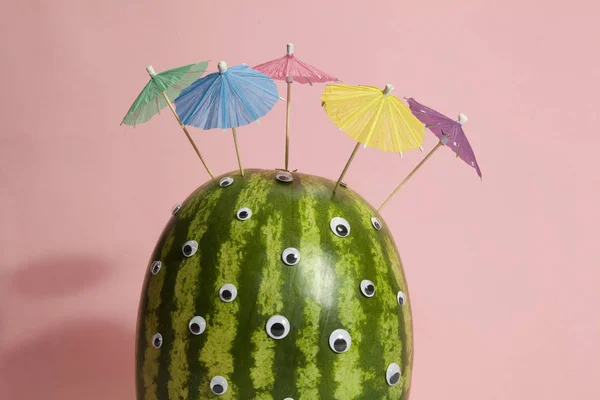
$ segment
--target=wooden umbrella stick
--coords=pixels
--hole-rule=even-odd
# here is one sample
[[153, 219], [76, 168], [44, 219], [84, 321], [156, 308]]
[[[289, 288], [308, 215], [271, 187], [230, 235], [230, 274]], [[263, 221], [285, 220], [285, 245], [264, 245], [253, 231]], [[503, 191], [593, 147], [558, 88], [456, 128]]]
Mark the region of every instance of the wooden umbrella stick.
[[236, 128], [232, 128], [233, 135], [236, 154], [240, 171], [242, 176], [244, 176], [244, 171], [241, 162], [241, 160], [238, 148], [236, 132]]
[[285, 171], [288, 171], [289, 159], [289, 126], [290, 110], [291, 88], [291, 82], [287, 82], [287, 89], [286, 112], [286, 138], [285, 161]]
[[389, 201], [400, 189], [416, 172], [433, 154], [437, 149], [443, 145], [442, 141], [440, 141], [421, 161], [397, 187], [388, 197], [378, 209], [379, 213]]
[[172, 103], [165, 92], [163, 90], [162, 94], [169, 107], [170, 108], [181, 127], [197, 154], [208, 173], [210, 175], [212, 180], [215, 180], [214, 176], [207, 165], [202, 156], [200, 152], [188, 131], [186, 127], [182, 123]]
[[333, 194], [335, 194], [337, 188], [340, 184], [348, 169], [359, 148], [361, 143], [357, 143], [353, 151], [340, 176], [333, 190]]

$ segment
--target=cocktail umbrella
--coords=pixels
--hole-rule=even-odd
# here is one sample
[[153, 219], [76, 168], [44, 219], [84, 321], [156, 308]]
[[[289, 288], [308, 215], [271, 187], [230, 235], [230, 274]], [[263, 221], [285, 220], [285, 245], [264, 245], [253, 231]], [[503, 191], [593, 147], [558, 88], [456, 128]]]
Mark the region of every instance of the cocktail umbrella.
[[287, 46], [287, 51], [285, 56], [255, 66], [254, 69], [262, 72], [274, 79], [281, 80], [285, 80], [287, 84], [286, 113], [286, 139], [285, 162], [285, 170], [288, 171], [289, 159], [289, 126], [291, 99], [291, 86], [293, 82], [297, 82], [301, 84], [308, 84], [312, 86], [313, 82], [337, 82], [338, 79], [325, 73], [310, 65], [298, 59], [294, 54], [294, 45], [290, 42]]
[[218, 71], [199, 79], [183, 90], [175, 100], [175, 106], [183, 124], [190, 125], [205, 130], [216, 128], [227, 129], [232, 129], [237, 158], [241, 174], [244, 175], [237, 142], [236, 128], [258, 120], [262, 116], [266, 115], [280, 98], [274, 81], [268, 76], [244, 64], [237, 65], [229, 68], [225, 62], [221, 60], [218, 64]]
[[347, 163], [334, 188], [334, 193], [341, 182], [360, 145], [376, 148], [386, 152], [396, 152], [401, 153], [408, 150], [420, 148], [422, 142], [424, 138], [424, 126], [396, 96], [392, 94], [394, 87], [388, 84], [383, 90], [377, 87], [360, 85], [356, 86], [344, 84], [328, 84], [325, 89], [322, 96], [322, 104], [326, 112], [339, 129], [347, 133], [357, 143]]
[[159, 114], [161, 109], [168, 105], [210, 176], [213, 180], [214, 177], [204, 160], [201, 154], [186, 128], [181, 122], [174, 108], [171, 100], [178, 96], [181, 91], [194, 81], [203, 75], [207, 68], [209, 62], [199, 62], [164, 71], [157, 74], [151, 65], [145, 68], [150, 76], [150, 80], [139, 94], [121, 123], [134, 126], [149, 121], [155, 114]]
[[469, 165], [475, 169], [479, 177], [482, 178], [482, 174], [479, 166], [476, 160], [474, 153], [464, 132], [463, 126], [468, 120], [465, 114], [459, 114], [458, 119], [454, 120], [447, 117], [441, 113], [419, 103], [411, 97], [408, 101], [412, 113], [430, 130], [439, 138], [439, 142], [423, 159], [388, 197], [380, 207], [379, 212], [387, 204], [394, 194], [398, 192], [400, 189], [433, 154], [436, 150], [442, 146], [449, 147], [459, 157]]

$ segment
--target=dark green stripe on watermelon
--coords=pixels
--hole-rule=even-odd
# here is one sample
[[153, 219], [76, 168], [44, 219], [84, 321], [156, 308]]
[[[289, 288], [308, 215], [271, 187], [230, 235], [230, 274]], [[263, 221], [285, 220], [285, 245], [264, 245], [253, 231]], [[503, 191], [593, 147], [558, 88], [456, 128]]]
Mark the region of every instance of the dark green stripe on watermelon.
[[252, 398], [261, 399], [272, 399], [275, 384], [279, 379], [279, 368], [276, 360], [277, 350], [285, 346], [290, 336], [280, 340], [271, 339], [266, 332], [266, 324], [271, 316], [282, 315], [289, 319], [284, 310], [288, 298], [292, 300], [284, 290], [286, 280], [297, 266], [288, 266], [283, 263], [281, 256], [284, 249], [288, 247], [298, 247], [297, 241], [298, 237], [293, 235], [293, 225], [290, 218], [293, 212], [293, 194], [294, 183], [285, 183], [277, 181], [274, 174], [270, 174], [269, 178], [272, 188], [268, 198], [270, 212], [266, 217], [266, 221], [261, 221], [260, 235], [257, 239], [261, 244], [265, 257], [261, 270], [261, 280], [258, 286], [255, 313], [255, 322], [251, 332], [250, 343], [251, 360], [250, 377], [254, 394]]
[[[226, 236], [217, 239], [220, 244], [219, 248], [212, 250], [217, 252], [216, 266], [212, 269], [217, 272], [216, 278], [211, 280], [213, 284], [212, 296], [209, 327], [206, 332], [207, 340], [200, 353], [200, 360], [208, 373], [201, 387], [200, 396], [208, 396], [209, 379], [217, 375], [225, 377], [229, 383], [229, 389], [222, 397], [223, 399], [236, 398], [238, 394], [238, 387], [235, 382], [230, 379], [235, 367], [235, 358], [231, 351], [236, 335], [240, 332], [238, 324], [240, 300], [229, 303], [223, 302], [218, 298], [218, 290], [224, 283], [231, 283], [238, 287], [239, 292], [247, 287], [238, 279], [245, 264], [245, 259], [248, 249], [252, 249], [253, 239], [259, 227], [256, 219], [251, 218], [245, 221], [236, 220], [236, 212], [239, 208], [248, 207], [255, 213], [259, 214], [265, 205], [271, 183], [260, 174], [249, 174], [243, 180], [245, 184], [234, 204], [232, 210], [220, 216], [223, 226], [220, 231]], [[223, 205], [224, 209], [232, 205]]]
[[[397, 291], [401, 290], [407, 293], [403, 284], [395, 278], [402, 270], [399, 260], [395, 257], [390, 257], [390, 247], [387, 239], [389, 232], [385, 225], [380, 232], [374, 229], [365, 233], [365, 245], [370, 247], [373, 260], [371, 273], [376, 277], [375, 283], [377, 289], [375, 297], [379, 303], [380, 311], [377, 320], [372, 321], [377, 327], [376, 334], [382, 346], [381, 352], [382, 368], [386, 369], [389, 364], [393, 362], [397, 363], [403, 371], [408, 364], [405, 356], [407, 344], [406, 336], [404, 333], [405, 323], [403, 315], [407, 309], [400, 309], [397, 300]], [[363, 202], [357, 201], [358, 207], [362, 210], [363, 224], [371, 224], [371, 217], [375, 216], [381, 219], [381, 216], [374, 214], [370, 208]], [[393, 395], [389, 398], [398, 398], [403, 391], [403, 380], [398, 385], [389, 390]], [[386, 317], [395, 312], [398, 313], [396, 320]], [[401, 337], [399, 341], [386, 340], [390, 337]], [[378, 377], [375, 383], [379, 384], [382, 378]], [[356, 194], [351, 195], [356, 199]]]
[[406, 296], [404, 306], [401, 307], [402, 312], [400, 317], [399, 326], [399, 334], [402, 345], [402, 351], [402, 375], [401, 382], [397, 385], [402, 388], [405, 398], [408, 398], [412, 374], [412, 355], [413, 349], [412, 326], [411, 304], [410, 295], [406, 281], [400, 258], [396, 251], [396, 247], [391, 236], [385, 238], [387, 254], [390, 265], [398, 266], [398, 268], [391, 268], [389, 274], [395, 278], [392, 280], [396, 285], [397, 290], [402, 290]]
[[[321, 341], [326, 316], [323, 305], [330, 304], [335, 296], [335, 281], [333, 272], [324, 256], [321, 244], [323, 235], [327, 235], [327, 229], [322, 227], [326, 217], [327, 207], [318, 207], [319, 202], [318, 197], [325, 189], [324, 184], [317, 179], [303, 175], [298, 178], [302, 184], [303, 192], [299, 197], [297, 218], [301, 221], [300, 246], [304, 258], [301, 266], [303, 274], [301, 284], [305, 287], [304, 295], [298, 299], [303, 318], [298, 328], [297, 344], [299, 356], [295, 361], [295, 372], [296, 386], [298, 394], [294, 394], [294, 399], [307, 399], [319, 397], [319, 387], [324, 374], [324, 368], [319, 367], [318, 360], [324, 352], [329, 352], [329, 348], [323, 348]], [[323, 286], [331, 288], [327, 293], [320, 290]], [[319, 280], [325, 283], [318, 286]]]
[[195, 205], [199, 211], [190, 218], [186, 236], [179, 245], [180, 250], [186, 241], [191, 240], [198, 242], [198, 249], [195, 254], [188, 258], [180, 252], [181, 261], [175, 279], [173, 299], [171, 306], [170, 313], [174, 336], [170, 349], [170, 359], [168, 371], [169, 379], [168, 386], [169, 398], [188, 398], [190, 390], [194, 387], [190, 381], [191, 377], [189, 371], [197, 368], [195, 357], [190, 357], [194, 347], [203, 341], [203, 336], [193, 336], [189, 329], [189, 322], [196, 315], [205, 316], [207, 312], [197, 305], [198, 289], [203, 283], [209, 273], [205, 269], [208, 263], [204, 260], [211, 257], [213, 252], [201, 246], [204, 242], [204, 238], [212, 236], [210, 230], [213, 217], [218, 214], [218, 210], [223, 196], [227, 196], [227, 192], [223, 189], [214, 185], [202, 200]]
[[[357, 379], [362, 379], [362, 389], [359, 393], [366, 398], [384, 398], [388, 391], [382, 380], [382, 371], [385, 371], [383, 348], [386, 342], [392, 342], [388, 336], [381, 338], [377, 335], [380, 329], [378, 318], [382, 313], [384, 305], [393, 300], [394, 296], [387, 298], [385, 288], [386, 280], [382, 281], [377, 273], [378, 261], [373, 255], [373, 251], [382, 246], [377, 239], [379, 232], [374, 229], [370, 220], [373, 215], [369, 207], [351, 197], [347, 190], [342, 189], [336, 196], [336, 200], [333, 204], [338, 205], [339, 215], [348, 221], [351, 229], [348, 242], [339, 242], [352, 256], [355, 261], [349, 263], [356, 271], [349, 283], [352, 290], [350, 298], [361, 305], [364, 318], [350, 333], [355, 347], [360, 368], [360, 376], [356, 371]], [[375, 285], [375, 295], [369, 298], [363, 295], [360, 284], [363, 279], [371, 280]], [[345, 391], [342, 385], [337, 388], [339, 398], [351, 398], [357, 391]], [[394, 312], [386, 316], [394, 322]]]
[[219, 276], [220, 248], [226, 241], [231, 231], [231, 227], [235, 217], [235, 207], [238, 197], [247, 186], [247, 180], [238, 174], [230, 174], [234, 180], [230, 187], [218, 188], [223, 192], [219, 203], [215, 208], [214, 215], [209, 219], [208, 230], [209, 234], [204, 235], [198, 247], [204, 255], [203, 260], [203, 275], [197, 289], [195, 305], [197, 315], [204, 317], [207, 323], [206, 331], [192, 342], [188, 355], [190, 366], [196, 373], [190, 377], [190, 399], [205, 398], [202, 396], [209, 396], [210, 390], [209, 385], [214, 373], [214, 366], [208, 365], [200, 358], [207, 343], [211, 345], [213, 335], [209, 332], [218, 326], [218, 316], [216, 312], [216, 305], [220, 300], [218, 290], [215, 286]]
[[[299, 306], [304, 298], [304, 292], [303, 288], [305, 284], [304, 275], [307, 262], [306, 252], [302, 245], [302, 227], [305, 223], [300, 216], [299, 200], [304, 190], [301, 177], [297, 175], [293, 181], [288, 183], [278, 182], [273, 192], [276, 197], [274, 201], [279, 201], [284, 224], [280, 254], [285, 248], [292, 247], [298, 249], [300, 253], [300, 261], [294, 266], [284, 265], [280, 255], [279, 264], [281, 269], [283, 282], [280, 291], [283, 300], [281, 314], [289, 320], [291, 328], [289, 334], [277, 344], [274, 363], [274, 372], [275, 380], [272, 392], [274, 399], [297, 398], [296, 385], [296, 370], [292, 367], [297, 364], [296, 360], [300, 356], [297, 346], [299, 329], [303, 321], [303, 309]], [[291, 368], [275, 368], [282, 365], [289, 365]]]
[[161, 254], [168, 250], [170, 246], [167, 239], [172, 238], [171, 233], [174, 228], [175, 221], [172, 217], [163, 230], [161, 234], [147, 266], [138, 309], [136, 334], [137, 338], [136, 349], [136, 361], [137, 365], [136, 378], [136, 385], [137, 397], [140, 399], [145, 398], [146, 388], [152, 380], [145, 377], [148, 372], [144, 367], [147, 353], [158, 356], [157, 352], [151, 353], [153, 349], [151, 342], [152, 336], [158, 328], [156, 323], [149, 323], [146, 321], [148, 317], [153, 317], [154, 313], [152, 310], [160, 304], [149, 300], [149, 294], [153, 289], [158, 292], [153, 300], [158, 301], [161, 299], [160, 292], [163, 276], [156, 278], [150, 273], [150, 268], [153, 262], [161, 260]]
[[159, 329], [163, 337], [163, 344], [160, 349], [158, 382], [168, 382], [158, 387], [157, 400], [177, 398], [188, 398], [188, 385], [189, 367], [187, 363], [188, 346], [191, 338], [187, 327], [190, 319], [194, 314], [192, 307], [194, 300], [195, 285], [191, 283], [186, 287], [185, 281], [190, 279], [199, 280], [201, 256], [198, 251], [191, 257], [185, 257], [181, 249], [188, 240], [200, 241], [209, 216], [217, 205], [222, 192], [212, 182], [205, 188], [206, 192], [198, 202], [190, 201], [189, 207], [183, 206], [179, 213], [180, 222], [176, 230], [171, 250], [165, 261], [166, 265], [163, 288], [160, 296], [171, 301], [163, 301], [160, 306]]
[[[238, 298], [240, 309], [238, 315], [238, 322], [239, 328], [232, 349], [232, 354], [236, 354], [233, 372], [231, 376], [238, 386], [246, 389], [239, 394], [239, 398], [253, 398], [256, 392], [250, 374], [254, 361], [252, 357], [250, 338], [256, 326], [264, 326], [265, 320], [257, 314], [257, 304], [256, 300], [257, 290], [264, 275], [264, 267], [267, 262], [267, 253], [260, 228], [265, 226], [271, 213], [253, 209], [253, 214], [251, 218], [255, 221], [257, 228], [249, 245], [250, 249], [244, 252], [244, 266], [257, 265], [264, 266], [259, 270], [248, 268], [242, 268], [239, 279]], [[266, 202], [270, 203], [271, 194], [270, 192]], [[272, 177], [274, 173], [268, 173]]]
[[367, 338], [369, 322], [367, 313], [371, 305], [375, 303], [364, 297], [359, 290], [360, 281], [369, 275], [368, 270], [371, 263], [368, 259], [370, 255], [365, 249], [365, 244], [361, 242], [361, 232], [372, 228], [362, 224], [354, 202], [350, 203], [346, 190], [340, 190], [330, 204], [327, 222], [338, 216], [348, 221], [350, 228], [350, 234], [346, 237], [339, 237], [329, 230], [337, 258], [335, 262], [335, 268], [337, 273], [338, 291], [336, 302], [337, 306], [337, 316], [339, 326], [331, 326], [328, 332], [338, 329], [343, 329], [347, 331], [352, 339], [352, 344], [349, 350], [342, 354], [336, 354], [333, 369], [333, 379], [336, 383], [334, 394], [334, 399], [354, 399], [359, 396], [372, 397], [372, 391], [367, 390], [368, 386], [368, 381], [376, 376], [377, 365], [373, 367], [367, 357], [369, 351], [377, 352], [378, 342]]

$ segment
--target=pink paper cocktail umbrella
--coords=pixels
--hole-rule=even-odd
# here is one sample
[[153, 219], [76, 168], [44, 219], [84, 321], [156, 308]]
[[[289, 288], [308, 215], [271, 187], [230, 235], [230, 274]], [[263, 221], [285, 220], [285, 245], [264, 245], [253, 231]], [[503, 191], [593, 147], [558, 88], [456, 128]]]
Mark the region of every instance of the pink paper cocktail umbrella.
[[289, 120], [290, 114], [291, 84], [295, 82], [312, 85], [315, 82], [323, 83], [324, 82], [339, 82], [338, 79], [321, 71], [313, 66], [306, 63], [298, 59], [294, 54], [294, 45], [288, 42], [286, 55], [282, 57], [257, 65], [253, 68], [263, 73], [276, 80], [285, 80], [287, 84], [286, 119], [286, 140], [285, 163], [285, 170], [288, 171], [289, 159]]

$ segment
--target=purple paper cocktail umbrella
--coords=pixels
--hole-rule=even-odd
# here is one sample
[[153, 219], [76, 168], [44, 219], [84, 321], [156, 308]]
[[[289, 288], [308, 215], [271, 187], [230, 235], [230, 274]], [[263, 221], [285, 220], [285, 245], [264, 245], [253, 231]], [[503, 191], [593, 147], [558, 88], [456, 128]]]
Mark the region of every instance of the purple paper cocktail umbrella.
[[463, 130], [462, 125], [467, 122], [467, 117], [463, 114], [459, 114], [458, 120], [453, 120], [438, 112], [418, 102], [412, 98], [408, 99], [409, 106], [413, 114], [431, 130], [441, 141], [445, 134], [449, 139], [445, 145], [454, 151], [462, 160], [475, 169], [479, 177], [482, 178], [482, 173], [476, 160], [475, 155]]
[[462, 127], [468, 120], [465, 114], [459, 114], [458, 119], [454, 120], [418, 102], [412, 98], [407, 99], [412, 113], [419, 120], [432, 132], [439, 138], [439, 142], [408, 175], [387, 198], [378, 209], [379, 212], [400, 189], [432, 155], [439, 147], [444, 146], [448, 147], [454, 151], [459, 158], [475, 169], [479, 177], [482, 178], [482, 174], [472, 149]]

